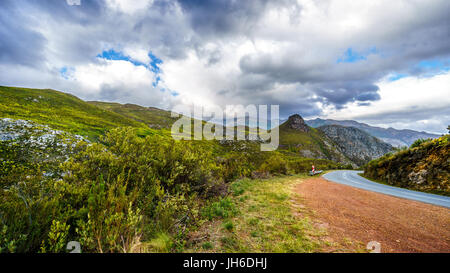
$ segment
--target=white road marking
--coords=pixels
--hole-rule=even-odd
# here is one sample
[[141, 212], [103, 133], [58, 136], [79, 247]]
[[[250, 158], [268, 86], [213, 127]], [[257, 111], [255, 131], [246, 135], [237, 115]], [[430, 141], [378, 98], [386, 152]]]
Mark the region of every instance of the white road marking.
[[358, 171], [336, 171], [324, 175], [323, 177], [328, 180], [338, 183], [362, 189], [380, 193], [407, 199], [414, 200], [446, 207], [450, 208], [450, 197], [440, 196], [435, 195], [426, 193], [415, 192], [410, 190], [381, 184], [368, 180], [358, 175]]

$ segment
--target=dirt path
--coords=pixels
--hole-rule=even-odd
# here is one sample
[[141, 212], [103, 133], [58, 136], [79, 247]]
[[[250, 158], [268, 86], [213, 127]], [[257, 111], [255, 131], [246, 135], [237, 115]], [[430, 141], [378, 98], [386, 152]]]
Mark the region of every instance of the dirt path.
[[322, 226], [327, 227], [329, 235], [333, 241], [341, 243], [347, 238], [358, 241], [365, 245], [372, 240], [381, 243], [381, 252], [450, 252], [450, 209], [376, 193], [326, 181], [321, 178], [311, 178], [297, 185], [295, 190], [300, 196], [307, 207], [313, 211], [313, 217], [322, 223]]

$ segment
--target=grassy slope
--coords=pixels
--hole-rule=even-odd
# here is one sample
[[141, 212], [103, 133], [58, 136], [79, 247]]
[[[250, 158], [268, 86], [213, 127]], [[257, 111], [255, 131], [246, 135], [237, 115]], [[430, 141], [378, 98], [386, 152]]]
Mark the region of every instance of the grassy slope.
[[29, 120], [48, 125], [55, 129], [58, 129], [85, 136], [94, 139], [105, 132], [106, 130], [121, 126], [129, 126], [138, 128], [142, 128], [142, 133], [147, 134], [151, 132], [145, 124], [116, 113], [103, 109], [87, 103], [76, 97], [62, 92], [46, 89], [33, 89], [10, 87], [0, 87], [0, 117]]
[[89, 104], [94, 105], [100, 108], [111, 111], [134, 120], [147, 124], [151, 127], [162, 128], [170, 128], [177, 118], [171, 118], [171, 112], [155, 108], [147, 107], [143, 107], [138, 105], [130, 104], [125, 104], [102, 102], [98, 102], [94, 101], [92, 102], [88, 102]]

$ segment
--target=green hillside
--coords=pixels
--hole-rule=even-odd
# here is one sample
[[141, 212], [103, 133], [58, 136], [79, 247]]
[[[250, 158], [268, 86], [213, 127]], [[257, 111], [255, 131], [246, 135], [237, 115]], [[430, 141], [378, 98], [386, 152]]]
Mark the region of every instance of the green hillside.
[[58, 129], [80, 135], [87, 136], [92, 139], [104, 134], [109, 129], [127, 126], [141, 128], [140, 133], [147, 135], [150, 131], [147, 126], [143, 123], [130, 118], [125, 115], [118, 114], [108, 110], [97, 107], [82, 100], [72, 95], [53, 90], [45, 89], [32, 89], [12, 87], [6, 87], [0, 86], [0, 117], [29, 120], [42, 124], [48, 125], [55, 129]]
[[96, 106], [105, 110], [111, 111], [134, 120], [140, 122], [144, 123], [152, 128], [170, 128], [177, 118], [171, 118], [171, 112], [151, 107], [145, 107], [133, 104], [124, 104], [92, 101], [87, 103]]
[[437, 139], [426, 141], [418, 141], [412, 145], [410, 149], [402, 150], [393, 154], [391, 153], [369, 163], [365, 167], [364, 176], [382, 182], [392, 185], [421, 191], [432, 192], [445, 195], [450, 196], [450, 166], [449, 162], [450, 154], [450, 134]]
[[[39, 124], [47, 125], [53, 128], [88, 137], [92, 140], [96, 140], [107, 131], [119, 127], [131, 127], [138, 128], [139, 135], [146, 135], [152, 133], [168, 135], [168, 130], [176, 119], [172, 118], [169, 111], [130, 104], [125, 104], [102, 102], [86, 102], [70, 94], [48, 89], [34, 89], [11, 87], [0, 87], [0, 117], [34, 121]], [[290, 157], [301, 158], [325, 159], [347, 164], [349, 160], [339, 152], [333, 142], [326, 138], [322, 132], [316, 129], [308, 127], [308, 132], [289, 128], [289, 121], [280, 126], [280, 146], [279, 150]], [[236, 126], [236, 130], [252, 134], [253, 130], [245, 126]], [[217, 142], [209, 144], [215, 146], [218, 151], [224, 147], [217, 146]]]

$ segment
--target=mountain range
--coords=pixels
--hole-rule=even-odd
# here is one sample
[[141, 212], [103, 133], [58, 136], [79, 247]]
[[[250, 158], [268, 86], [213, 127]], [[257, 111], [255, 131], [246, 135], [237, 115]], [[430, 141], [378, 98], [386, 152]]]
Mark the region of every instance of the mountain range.
[[311, 120], [306, 120], [306, 123], [310, 126], [315, 128], [320, 127], [326, 125], [339, 125], [347, 127], [352, 127], [357, 128], [392, 145], [392, 146], [397, 147], [409, 146], [414, 143], [417, 139], [432, 139], [439, 138], [440, 135], [406, 129], [400, 130], [392, 128], [385, 128], [377, 127], [351, 120], [342, 120], [322, 119], [319, 118]]

